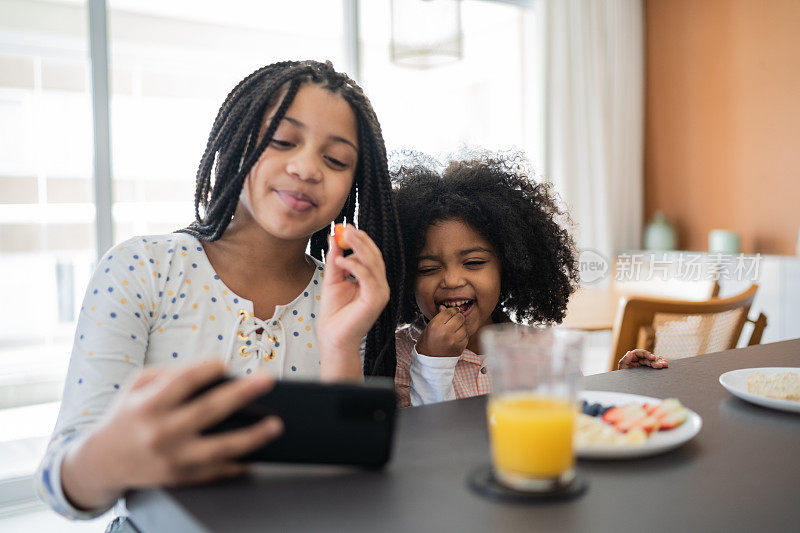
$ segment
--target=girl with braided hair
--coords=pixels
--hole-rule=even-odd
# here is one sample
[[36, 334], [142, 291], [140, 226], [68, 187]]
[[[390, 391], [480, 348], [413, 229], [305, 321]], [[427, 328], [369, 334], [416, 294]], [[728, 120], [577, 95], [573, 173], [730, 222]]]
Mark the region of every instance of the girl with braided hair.
[[[277, 437], [283, 426], [273, 416], [247, 428], [211, 436], [201, 432], [270, 389], [274, 378], [360, 380], [365, 375], [394, 376], [395, 364], [394, 334], [402, 281], [403, 255], [381, 130], [367, 97], [349, 77], [335, 71], [330, 63], [288, 61], [265, 66], [242, 80], [228, 95], [215, 120], [197, 174], [194, 223], [173, 234], [132, 238], [106, 253], [92, 277], [80, 314], [58, 422], [36, 478], [40, 496], [59, 513], [75, 518], [90, 518], [105, 512], [124, 491], [140, 487], [194, 483], [240, 474], [246, 468], [235, 459]], [[226, 373], [241, 376], [194, 398], [194, 393]], [[347, 221], [342, 246], [328, 236], [331, 223]]]

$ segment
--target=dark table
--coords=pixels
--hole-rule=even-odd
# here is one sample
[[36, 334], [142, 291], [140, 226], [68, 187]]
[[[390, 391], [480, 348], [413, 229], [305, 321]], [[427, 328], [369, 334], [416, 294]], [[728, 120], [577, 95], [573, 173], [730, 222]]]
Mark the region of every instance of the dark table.
[[529, 504], [498, 503], [475, 495], [465, 485], [469, 470], [489, 460], [484, 397], [472, 398], [400, 411], [393, 460], [385, 471], [377, 473], [334, 468], [265, 467], [246, 478], [220, 484], [180, 489], [139, 491], [128, 496], [127, 505], [132, 522], [144, 533], [159, 531], [367, 531], [371, 532], [482, 531], [652, 531], [800, 531], [800, 415], [755, 406], [730, 395], [718, 382], [719, 375], [733, 369], [766, 366], [800, 366], [800, 339], [672, 361], [668, 370], [638, 368], [582, 378], [583, 389], [615, 391], [679, 399], [703, 418], [703, 427], [699, 435], [679, 449], [655, 457], [622, 461], [579, 461], [579, 468], [590, 484], [584, 496], [571, 501]]

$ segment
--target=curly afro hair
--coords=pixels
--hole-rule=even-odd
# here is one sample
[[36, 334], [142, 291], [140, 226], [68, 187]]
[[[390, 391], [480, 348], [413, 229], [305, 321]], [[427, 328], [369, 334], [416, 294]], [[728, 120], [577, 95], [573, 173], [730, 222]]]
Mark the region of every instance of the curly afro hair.
[[404, 154], [405, 160], [390, 171], [402, 234], [406, 261], [405, 289], [399, 318], [401, 323], [410, 323], [420, 316], [414, 297], [414, 287], [417, 259], [423, 247], [427, 229], [438, 221], [460, 220], [472, 227], [493, 245], [501, 264], [501, 286], [498, 306], [492, 315], [497, 323], [510, 314], [517, 322], [545, 324], [559, 323], [564, 317], [569, 297], [577, 287], [579, 276], [576, 246], [567, 228], [572, 225], [568, 214], [560, 208], [549, 183], [537, 183], [530, 177], [524, 157], [516, 153], [487, 155], [450, 162], [444, 170], [436, 161], [420, 154]]

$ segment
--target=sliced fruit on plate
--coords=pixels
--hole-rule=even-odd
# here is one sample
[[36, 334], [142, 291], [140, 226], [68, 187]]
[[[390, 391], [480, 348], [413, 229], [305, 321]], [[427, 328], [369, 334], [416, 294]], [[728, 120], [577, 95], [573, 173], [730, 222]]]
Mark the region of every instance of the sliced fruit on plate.
[[643, 406], [636, 404], [631, 404], [612, 408], [604, 414], [603, 419], [605, 422], [613, 424], [619, 431], [627, 432], [633, 429], [640, 429], [644, 431], [648, 434], [657, 429], [658, 429], [658, 420], [647, 413]]
[[610, 406], [605, 406], [599, 403], [589, 403], [582, 399], [581, 404], [581, 412], [586, 415], [594, 417], [602, 416], [605, 412], [611, 408]]
[[611, 408], [602, 417], [603, 421], [613, 425], [619, 430], [625, 432], [635, 429], [641, 429], [649, 434], [654, 431], [671, 429], [680, 425], [687, 418], [687, 412], [677, 399], [671, 398], [654, 405], [643, 404], [645, 405], [631, 404]]
[[625, 417], [627, 412], [632, 410], [636, 407], [640, 407], [633, 404], [623, 406], [615, 406], [606, 411], [602, 417], [603, 421], [604, 421], [613, 425], [614, 424]]
[[645, 432], [639, 429], [634, 429], [626, 433], [621, 432], [614, 427], [593, 416], [581, 413], [576, 417], [575, 432], [575, 445], [579, 448], [588, 448], [600, 446], [624, 446], [640, 444], [646, 440], [647, 436]]
[[661, 421], [653, 416], [647, 416], [641, 419], [640, 419], [634, 423], [628, 430], [629, 431], [636, 429], [640, 429], [644, 431], [649, 435], [653, 432], [661, 429]]
[[660, 424], [660, 429], [663, 430], [671, 429], [681, 424], [687, 418], [687, 411], [677, 399], [673, 398], [668, 398], [661, 402], [651, 410], [650, 415], [658, 419]]
[[660, 430], [666, 430], [671, 429], [676, 427], [683, 423], [687, 417], [687, 410], [676, 398], [668, 398], [663, 401], [652, 411], [651, 416], [657, 417], [660, 423]]

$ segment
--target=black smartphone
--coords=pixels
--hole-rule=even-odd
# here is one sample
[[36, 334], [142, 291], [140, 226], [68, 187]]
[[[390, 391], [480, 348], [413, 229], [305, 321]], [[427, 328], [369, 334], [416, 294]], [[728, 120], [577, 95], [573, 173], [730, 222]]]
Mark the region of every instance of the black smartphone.
[[[205, 435], [246, 427], [270, 415], [276, 415], [283, 420], [284, 430], [281, 436], [259, 449], [243, 457], [243, 461], [352, 465], [373, 468], [382, 468], [390, 459], [396, 407], [396, 398], [392, 381], [388, 379], [374, 379], [364, 384], [332, 384], [296, 381], [277, 381], [270, 392], [260, 397], [218, 424], [206, 430]], [[198, 392], [199, 395], [231, 378], [225, 378]]]

